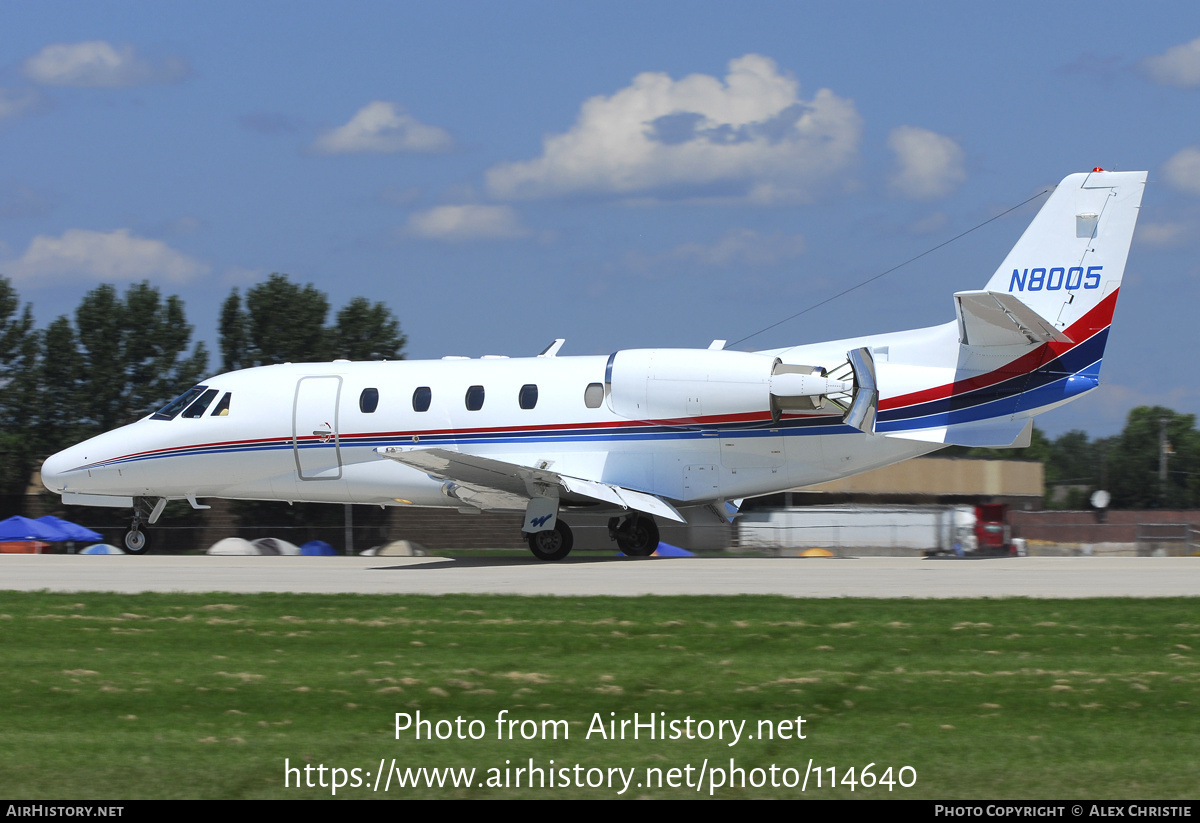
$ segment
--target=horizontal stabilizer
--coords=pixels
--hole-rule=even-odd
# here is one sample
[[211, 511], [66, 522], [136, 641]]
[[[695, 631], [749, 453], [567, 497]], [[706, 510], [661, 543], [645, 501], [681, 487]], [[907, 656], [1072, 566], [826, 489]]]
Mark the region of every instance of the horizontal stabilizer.
[[1031, 418], [1023, 420], [993, 421], [977, 424], [961, 424], [908, 431], [889, 433], [885, 436], [897, 439], [920, 441], [948, 446], [960, 446], [976, 448], [1024, 448], [1030, 445], [1033, 423]]
[[1073, 342], [1048, 321], [1011, 294], [991, 291], [964, 291], [955, 294], [961, 344], [972, 346], [986, 346], [1037, 345], [1051, 341], [1067, 343]]
[[559, 491], [572, 495], [681, 522], [686, 522], [675, 508], [657, 496], [610, 484], [563, 475], [546, 469], [530, 467], [484, 457], [435, 448], [404, 449], [396, 447], [383, 447], [375, 450], [381, 456], [420, 470], [451, 485], [445, 493], [470, 505], [486, 509], [510, 510], [516, 508], [523, 510], [528, 500], [538, 497], [558, 496]]

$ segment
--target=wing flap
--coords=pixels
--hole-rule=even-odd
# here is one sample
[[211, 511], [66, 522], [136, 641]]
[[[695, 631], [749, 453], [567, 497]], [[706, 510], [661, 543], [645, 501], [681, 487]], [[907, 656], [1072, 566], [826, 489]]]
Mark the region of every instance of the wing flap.
[[[461, 499], [473, 505], [491, 500], [516, 500], [527, 501], [536, 497], [559, 497], [561, 491], [627, 509], [631, 509], [681, 522], [687, 522], [674, 507], [657, 496], [623, 487], [565, 475], [545, 469], [524, 466], [494, 459], [435, 448], [404, 449], [395, 447], [384, 447], [374, 450], [381, 456], [423, 471], [433, 477], [470, 489], [470, 494], [455, 493]], [[513, 508], [511, 502], [503, 508]]]

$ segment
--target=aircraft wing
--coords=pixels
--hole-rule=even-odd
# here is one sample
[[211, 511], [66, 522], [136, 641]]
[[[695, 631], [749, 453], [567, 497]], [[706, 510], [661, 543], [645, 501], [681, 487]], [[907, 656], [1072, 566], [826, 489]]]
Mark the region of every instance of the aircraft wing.
[[435, 448], [406, 449], [395, 447], [382, 447], [375, 450], [381, 456], [420, 470], [435, 478], [455, 483], [454, 496], [473, 506], [484, 508], [524, 509], [527, 502], [534, 498], [576, 496], [654, 515], [681, 522], [687, 522], [674, 507], [657, 496], [614, 485], [565, 475], [542, 468], [530, 467], [484, 457]]

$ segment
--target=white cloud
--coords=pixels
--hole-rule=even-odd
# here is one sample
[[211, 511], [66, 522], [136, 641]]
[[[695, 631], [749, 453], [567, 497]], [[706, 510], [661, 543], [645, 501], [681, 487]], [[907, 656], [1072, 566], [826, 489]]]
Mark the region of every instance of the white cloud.
[[541, 198], [577, 193], [682, 195], [748, 199], [759, 202], [808, 200], [817, 184], [843, 170], [856, 159], [862, 124], [852, 102], [822, 88], [809, 100], [801, 100], [797, 80], [779, 72], [773, 60], [753, 53], [731, 61], [725, 79], [695, 73], [677, 81], [664, 73], [645, 72], [611, 96], [596, 96], [584, 102], [574, 126], [568, 132], [544, 138], [542, 156], [529, 161], [502, 163], [487, 171], [487, 184], [492, 195], [505, 198]]
[[522, 226], [514, 210], [510, 206], [469, 204], [441, 206], [411, 215], [404, 233], [410, 236], [447, 241], [460, 241], [484, 239], [505, 239], [525, 237], [530, 234], [529, 230]]
[[121, 229], [108, 233], [79, 229], [69, 229], [59, 237], [41, 235], [34, 237], [22, 258], [3, 264], [4, 270], [16, 280], [83, 278], [101, 281], [130, 281], [143, 279], [181, 283], [208, 272], [209, 267], [198, 260], [174, 250], [161, 241], [131, 235], [128, 229]]
[[440, 128], [420, 123], [396, 103], [374, 100], [358, 111], [347, 124], [324, 132], [315, 142], [313, 147], [316, 151], [327, 154], [366, 153], [426, 152], [447, 151], [454, 143], [449, 133]]
[[22, 63], [22, 72], [32, 81], [46, 85], [82, 87], [119, 87], [176, 82], [188, 75], [188, 66], [181, 58], [169, 57], [154, 63], [138, 57], [132, 46], [115, 47], [104, 41], [89, 41], [72, 44], [60, 43], [49, 45]]
[[1162, 167], [1162, 171], [1167, 183], [1177, 189], [1190, 193], [1200, 195], [1200, 148], [1193, 146], [1182, 149], [1169, 159]]
[[1200, 37], [1190, 42], [1170, 48], [1165, 53], [1147, 58], [1142, 63], [1144, 69], [1153, 80], [1161, 84], [1182, 87], [1200, 86]]
[[901, 126], [892, 130], [888, 139], [888, 146], [896, 156], [898, 167], [889, 180], [892, 189], [902, 196], [912, 199], [929, 199], [945, 196], [966, 179], [964, 165], [965, 153], [952, 139], [922, 128], [910, 126]]

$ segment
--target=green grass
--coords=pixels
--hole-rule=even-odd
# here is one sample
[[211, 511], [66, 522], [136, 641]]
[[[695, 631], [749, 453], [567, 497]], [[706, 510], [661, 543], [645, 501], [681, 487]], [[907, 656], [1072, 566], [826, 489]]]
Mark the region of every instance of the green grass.
[[[11, 798], [72, 799], [331, 797], [331, 788], [284, 788], [284, 762], [377, 772], [381, 758], [400, 767], [474, 767], [480, 783], [492, 768], [526, 766], [636, 769], [627, 797], [698, 796], [693, 788], [637, 788], [648, 770], [735, 764], [754, 780], [753, 768], [822, 768], [823, 787], [810, 775], [807, 796], [963, 798], [1194, 798], [1200, 781], [1200, 694], [1196, 661], [1200, 624], [1197, 600], [800, 600], [770, 597], [615, 598], [61, 594], [4, 592], [0, 598], [0, 793]], [[665, 712], [665, 720], [744, 720], [753, 740], [624, 740], [584, 739], [595, 713], [606, 720]], [[346, 786], [336, 797], [615, 797], [615, 788], [396, 788], [387, 792]], [[416, 740], [410, 730], [396, 738], [394, 714], [419, 712], [425, 720], [483, 720], [484, 739]], [[828, 767], [838, 776], [871, 763], [876, 776], [908, 765], [917, 775], [912, 788], [828, 788]], [[504, 709], [517, 720], [566, 720], [569, 740], [497, 740], [496, 716]], [[757, 740], [758, 721], [793, 720], [804, 717], [804, 740]], [[800, 790], [720, 787], [715, 796], [788, 797]]]

